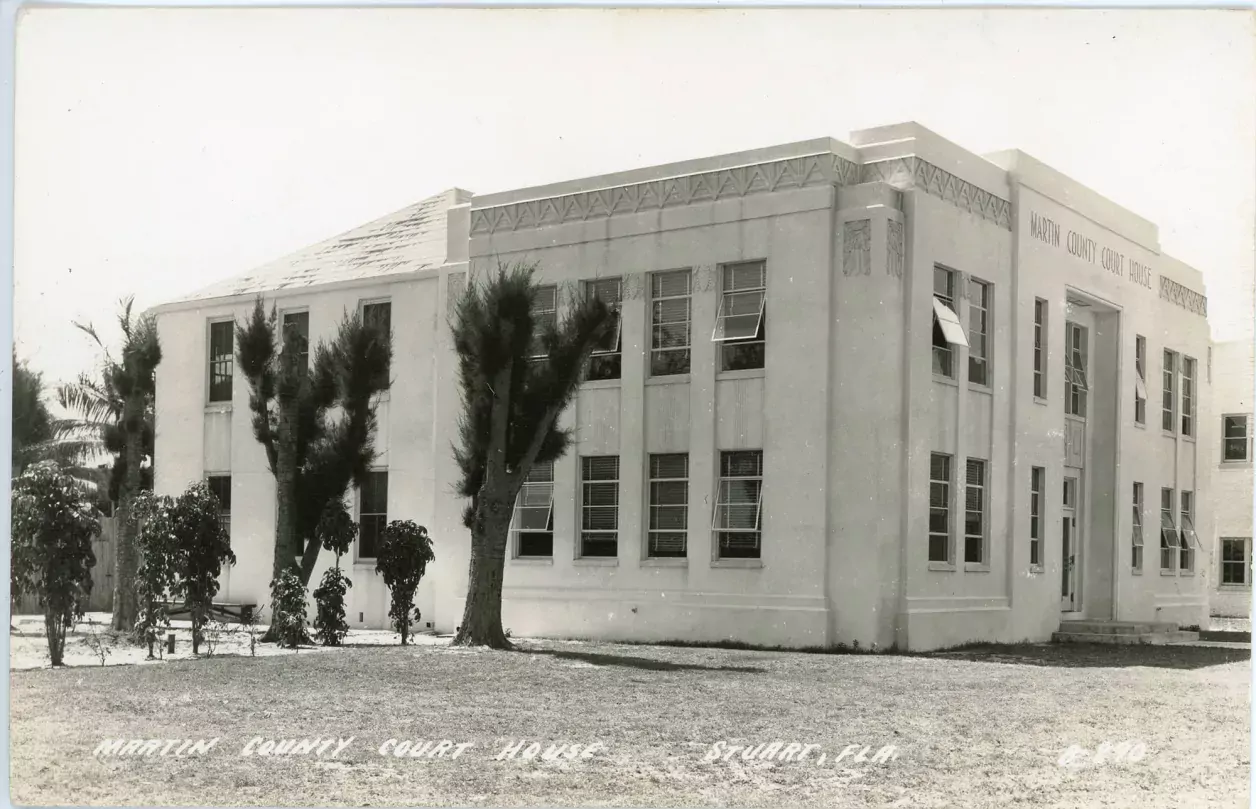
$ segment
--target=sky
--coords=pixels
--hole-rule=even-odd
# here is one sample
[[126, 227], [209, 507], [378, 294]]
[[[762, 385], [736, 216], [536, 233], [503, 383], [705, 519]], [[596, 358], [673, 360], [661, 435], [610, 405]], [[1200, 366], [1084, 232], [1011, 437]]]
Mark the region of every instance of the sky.
[[132, 293], [139, 308], [154, 305], [236, 274], [454, 186], [485, 193], [794, 141], [914, 120], [977, 154], [1017, 147], [1159, 225], [1162, 249], [1204, 272], [1215, 339], [1252, 339], [1256, 164], [1256, 43], [1251, 13], [1211, 11], [670, 11], [340, 10], [151, 10], [24, 8], [17, 23], [14, 318], [17, 352], [54, 382], [92, 368], [99, 354], [71, 321], [93, 322], [115, 342], [117, 300]]

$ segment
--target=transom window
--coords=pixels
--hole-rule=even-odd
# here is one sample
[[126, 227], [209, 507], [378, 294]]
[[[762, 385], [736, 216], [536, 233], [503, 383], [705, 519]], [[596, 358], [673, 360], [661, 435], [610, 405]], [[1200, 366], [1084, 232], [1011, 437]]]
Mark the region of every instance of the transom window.
[[617, 277], [585, 281], [585, 294], [588, 299], [599, 298], [609, 306], [613, 313], [613, 322], [596, 345], [590, 358], [587, 379], [593, 380], [610, 379], [619, 379], [621, 375], [621, 342], [622, 336], [621, 319], [622, 279]]
[[1179, 571], [1184, 572], [1194, 572], [1195, 551], [1200, 546], [1193, 522], [1193, 491], [1182, 491], [1180, 496], [1181, 510], [1180, 535], [1180, 548]]
[[557, 285], [544, 285], [536, 288], [534, 293], [532, 310], [533, 322], [533, 338], [530, 350], [530, 359], [537, 360], [545, 358], [548, 354], [544, 341], [545, 335], [557, 327]]
[[553, 554], [554, 462], [538, 462], [533, 464], [517, 496], [512, 518], [511, 528], [515, 556], [521, 558], [550, 558]]
[[388, 471], [370, 471], [366, 473], [359, 492], [359, 520], [358, 559], [375, 559], [387, 524]]
[[934, 453], [930, 457], [930, 473], [928, 562], [951, 563], [951, 542], [950, 491], [952, 483], [952, 456]]
[[985, 545], [985, 531], [987, 502], [986, 485], [987, 461], [970, 457], [966, 462], [965, 511], [965, 563], [986, 564]]
[[1030, 565], [1037, 567], [1042, 565], [1043, 523], [1042, 499], [1044, 488], [1045, 469], [1041, 467], [1032, 467], [1031, 472], [1030, 529]]
[[1195, 397], [1195, 385], [1196, 361], [1189, 357], [1184, 357], [1182, 367], [1182, 400], [1181, 404], [1182, 412], [1181, 423], [1183, 436], [1194, 437], [1195, 411], [1194, 403]]
[[1242, 586], [1251, 586], [1251, 538], [1221, 538], [1221, 562], [1220, 581], [1221, 585]]
[[1146, 384], [1146, 338], [1140, 335], [1136, 335], [1135, 354], [1135, 423], [1146, 425], [1146, 402], [1148, 398]]
[[618, 553], [619, 456], [583, 456], [581, 460], [581, 480], [582, 484], [581, 505], [580, 557], [616, 557]]
[[234, 327], [234, 321], [218, 321], [209, 324], [209, 402], [230, 402], [232, 398]]
[[1176, 419], [1176, 366], [1177, 356], [1175, 352], [1166, 349], [1163, 354], [1163, 364], [1162, 377], [1163, 381], [1162, 404], [1162, 429], [1169, 432], [1174, 432]]
[[1082, 417], [1086, 417], [1088, 386], [1087, 361], [1087, 330], [1078, 324], [1069, 322], [1066, 328], [1066, 414]]
[[1181, 539], [1175, 523], [1175, 491], [1170, 488], [1162, 488], [1161, 517], [1161, 569], [1170, 571], [1175, 569], [1177, 559], [1181, 546]]
[[1142, 482], [1133, 482], [1132, 522], [1132, 570], [1141, 571], [1143, 567], [1144, 538], [1143, 533], [1144, 490]]
[[1248, 415], [1240, 414], [1224, 415], [1222, 419], [1223, 451], [1222, 458], [1223, 462], [1246, 462], [1251, 460], [1251, 434], [1249, 428], [1250, 419]]
[[968, 340], [955, 308], [956, 271], [935, 264], [934, 271], [933, 321], [932, 345], [933, 373], [948, 378], [955, 378], [954, 348], [958, 346], [968, 347]]
[[986, 282], [973, 279], [969, 281], [969, 319], [970, 323], [969, 338], [969, 382], [983, 386], [991, 386], [989, 354], [989, 311], [991, 303], [991, 285]]
[[651, 341], [650, 376], [662, 376], [689, 373], [691, 360], [691, 289], [692, 273], [688, 270], [678, 270], [651, 274]]
[[649, 460], [649, 517], [647, 555], [650, 558], [681, 557], [686, 557], [687, 535], [689, 459], [687, 454], [651, 454]]
[[716, 535], [718, 558], [761, 558], [761, 516], [763, 469], [762, 450], [721, 451], [720, 458], [719, 481], [712, 528]]
[[764, 368], [766, 279], [766, 261], [753, 261], [726, 265], [721, 268], [722, 292], [720, 306], [712, 339], [720, 343], [721, 371]]
[[1034, 336], [1033, 359], [1033, 394], [1035, 398], [1043, 399], [1047, 398], [1046, 356], [1045, 349], [1047, 342], [1047, 302], [1037, 297], [1034, 302]]

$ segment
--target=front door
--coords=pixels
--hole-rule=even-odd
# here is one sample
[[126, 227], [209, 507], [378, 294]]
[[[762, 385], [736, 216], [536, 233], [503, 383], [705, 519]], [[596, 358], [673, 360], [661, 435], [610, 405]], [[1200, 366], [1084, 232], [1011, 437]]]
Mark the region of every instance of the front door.
[[1066, 474], [1064, 481], [1063, 504], [1061, 609], [1064, 612], [1077, 612], [1081, 609], [1078, 585], [1081, 556], [1081, 540], [1078, 516], [1078, 479], [1079, 470], [1070, 470], [1076, 474]]

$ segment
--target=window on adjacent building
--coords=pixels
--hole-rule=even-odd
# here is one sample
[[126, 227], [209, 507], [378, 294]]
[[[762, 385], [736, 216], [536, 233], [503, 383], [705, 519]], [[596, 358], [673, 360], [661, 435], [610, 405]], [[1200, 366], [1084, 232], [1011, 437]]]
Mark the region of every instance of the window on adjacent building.
[[1161, 570], [1174, 570], [1177, 560], [1177, 556], [1181, 546], [1180, 536], [1175, 523], [1175, 491], [1170, 488], [1162, 488], [1161, 517]]
[[647, 556], [651, 558], [686, 557], [687, 535], [689, 460], [687, 454], [651, 454], [649, 458], [649, 514]]
[[1242, 586], [1251, 586], [1251, 554], [1252, 538], [1221, 538], [1221, 560], [1220, 581], [1221, 585]]
[[986, 489], [986, 470], [987, 464], [985, 460], [969, 458], [966, 465], [965, 508], [965, 563], [983, 564], [986, 562], [985, 546], [985, 531], [987, 502]]
[[712, 526], [717, 538], [718, 558], [759, 558], [761, 554], [761, 515], [763, 468], [762, 450], [722, 451], [720, 455], [719, 483]]
[[1162, 407], [1162, 429], [1169, 432], [1174, 432], [1176, 417], [1176, 364], [1177, 356], [1175, 352], [1165, 349], [1163, 356], [1163, 384]]
[[1192, 437], [1196, 434], [1194, 426], [1195, 420], [1195, 385], [1196, 361], [1189, 357], [1184, 357], [1182, 365], [1182, 397], [1181, 405], [1182, 413], [1181, 424], [1182, 435]]
[[1046, 300], [1036, 298], [1034, 302], [1034, 333], [1033, 356], [1033, 394], [1035, 398], [1045, 399], [1047, 395], [1046, 360], [1047, 330], [1047, 317], [1048, 309]]
[[720, 306], [712, 339], [720, 343], [721, 371], [763, 368], [765, 357], [765, 330], [766, 264], [764, 260], [725, 265], [721, 269], [722, 292]]
[[294, 360], [298, 369], [307, 371], [309, 366], [309, 315], [308, 311], [284, 313], [282, 324], [285, 343], [290, 332], [296, 336], [296, 353]]
[[956, 376], [954, 353], [956, 346], [968, 347], [969, 342], [955, 309], [956, 271], [935, 265], [934, 271], [933, 322], [932, 351], [933, 373], [950, 379]]
[[1146, 376], [1146, 340], [1144, 336], [1136, 335], [1135, 368], [1136, 372], [1135, 379], [1135, 423], [1146, 425], [1146, 403], [1147, 399]]
[[230, 402], [232, 397], [234, 334], [234, 321], [218, 321], [209, 324], [209, 402]]
[[1143, 526], [1144, 500], [1144, 491], [1142, 482], [1133, 482], [1132, 523], [1132, 570], [1141, 571], [1143, 567], [1143, 551], [1144, 547]]
[[1180, 531], [1180, 547], [1179, 570], [1185, 572], [1194, 572], [1195, 551], [1199, 548], [1198, 538], [1194, 527], [1193, 519], [1194, 513], [1193, 509], [1194, 501], [1192, 491], [1182, 491], [1180, 497], [1181, 512]]
[[1251, 435], [1249, 429], [1249, 418], [1246, 414], [1223, 415], [1223, 450], [1222, 461], [1227, 462], [1245, 462], [1251, 460]]
[[587, 299], [600, 298], [613, 312], [614, 320], [592, 352], [589, 363], [587, 380], [619, 379], [621, 375], [621, 315], [622, 279], [617, 277], [585, 281], [584, 290]]
[[359, 520], [358, 559], [375, 559], [387, 525], [388, 471], [376, 470], [366, 472], [359, 491]]
[[1087, 330], [1077, 323], [1067, 323], [1066, 331], [1066, 414], [1082, 417], [1086, 417], [1088, 387], [1087, 346]]
[[1043, 522], [1042, 499], [1044, 488], [1045, 469], [1041, 467], [1032, 467], [1031, 472], [1030, 532], [1030, 565], [1037, 566], [1042, 566]]
[[546, 285], [537, 287], [534, 292], [532, 312], [533, 318], [533, 338], [530, 350], [530, 359], [537, 360], [545, 358], [548, 353], [544, 343], [544, 335], [557, 326], [557, 285]]
[[991, 386], [992, 382], [990, 371], [989, 343], [991, 292], [991, 284], [973, 279], [969, 283], [969, 317], [970, 321], [969, 338], [969, 382], [983, 386]]
[[619, 471], [619, 456], [583, 456], [581, 460], [581, 508], [580, 557], [616, 557], [618, 553]]
[[[374, 330], [382, 341], [387, 342], [391, 340], [391, 303], [386, 300], [362, 304], [362, 317], [364, 325]], [[385, 366], [381, 371], [377, 385], [382, 388], [386, 388], [389, 382], [390, 372], [390, 366]]]
[[231, 475], [207, 475], [207, 482], [209, 489], [219, 504], [219, 524], [225, 534], [230, 536], [231, 490]]
[[930, 494], [928, 562], [951, 563], [951, 541], [950, 492], [952, 481], [952, 456], [934, 453], [930, 457]]
[[689, 269], [654, 273], [651, 277], [651, 326], [652, 330], [650, 368], [650, 376], [662, 376], [689, 373], [691, 360], [691, 285], [692, 275]]
[[513, 539], [514, 555], [519, 558], [538, 557], [547, 558], [553, 555], [554, 462], [538, 462], [533, 464], [517, 496], [512, 519], [511, 530]]

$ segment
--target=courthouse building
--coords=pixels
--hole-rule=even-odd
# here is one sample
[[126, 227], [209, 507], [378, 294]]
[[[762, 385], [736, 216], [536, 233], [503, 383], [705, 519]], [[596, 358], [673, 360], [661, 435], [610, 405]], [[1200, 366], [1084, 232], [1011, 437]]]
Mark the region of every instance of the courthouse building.
[[1019, 151], [977, 156], [912, 123], [854, 132], [848, 144], [827, 138], [482, 196], [455, 189], [157, 310], [165, 360], [158, 369], [156, 467], [158, 491], [171, 494], [206, 476], [228, 497], [232, 544], [240, 562], [224, 576], [225, 600], [268, 603], [275, 513], [274, 481], [250, 428], [247, 384], [233, 365], [230, 320], [244, 317], [260, 293], [312, 341], [330, 339], [346, 309], [390, 318], [394, 344], [391, 390], [379, 400], [379, 458], [352, 506], [365, 529], [351, 555], [350, 623], [374, 628], [387, 625], [387, 594], [372, 561], [378, 525], [402, 517], [429, 527], [437, 557], [418, 593], [424, 622], [449, 633], [462, 617], [470, 549], [450, 446], [456, 437], [460, 398], [447, 318], [464, 284], [508, 261], [538, 262], [542, 287], [538, 305], [559, 319], [576, 296], [596, 293], [619, 302], [620, 324], [590, 363], [588, 377], [563, 419], [577, 437], [567, 456], [533, 472], [517, 504], [505, 575], [503, 623], [516, 635], [648, 640], [735, 640], [768, 645], [932, 648], [976, 640], [1046, 640], [1068, 619], [1204, 624], [1208, 609], [1212, 512], [1209, 493], [1211, 432], [1206, 302], [1200, 273], [1160, 251], [1157, 226]]

